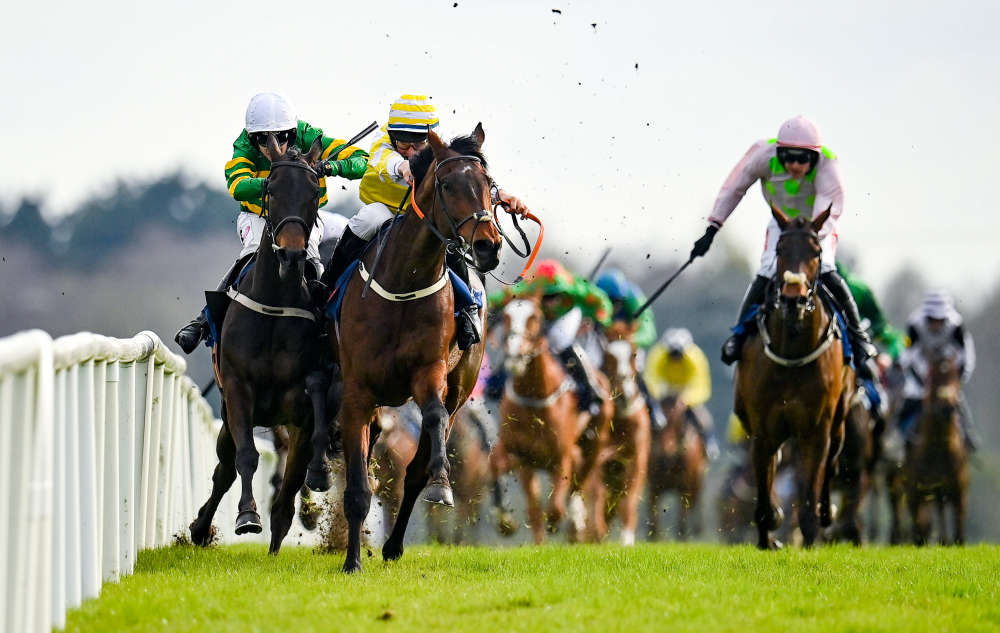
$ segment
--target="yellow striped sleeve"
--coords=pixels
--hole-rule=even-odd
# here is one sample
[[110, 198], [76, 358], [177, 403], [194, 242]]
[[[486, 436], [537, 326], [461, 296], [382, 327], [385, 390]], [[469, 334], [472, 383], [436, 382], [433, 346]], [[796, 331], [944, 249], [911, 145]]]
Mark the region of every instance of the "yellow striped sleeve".
[[244, 175], [235, 179], [230, 185], [228, 191], [231, 196], [235, 195], [235, 189], [241, 181], [249, 179], [251, 177], [248, 175]]
[[247, 202], [241, 202], [242, 206], [248, 211], [253, 213], [257, 215], [261, 215], [262, 211], [261, 206]]
[[253, 174], [253, 170], [249, 168], [242, 168], [234, 171], [229, 174], [229, 179], [237, 175], [242, 173]]
[[225, 170], [228, 170], [234, 167], [238, 164], [242, 163], [246, 163], [252, 166], [254, 166], [253, 162], [249, 159], [245, 157], [237, 157], [227, 162], [225, 166]]

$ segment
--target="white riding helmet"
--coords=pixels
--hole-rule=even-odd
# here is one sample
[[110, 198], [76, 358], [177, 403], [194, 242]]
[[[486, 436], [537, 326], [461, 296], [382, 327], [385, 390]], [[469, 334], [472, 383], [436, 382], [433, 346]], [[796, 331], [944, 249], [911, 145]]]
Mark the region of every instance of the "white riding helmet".
[[693, 338], [690, 332], [685, 328], [669, 328], [664, 334], [661, 340], [664, 347], [670, 352], [682, 352], [688, 347], [693, 344]]
[[279, 93], [271, 92], [262, 92], [253, 96], [248, 105], [245, 118], [245, 128], [248, 133], [263, 132], [275, 132], [297, 128], [298, 120], [293, 106], [288, 99]]
[[777, 138], [777, 146], [803, 148], [818, 151], [822, 146], [821, 136], [817, 124], [800, 115], [784, 122], [780, 127]]
[[923, 300], [922, 307], [924, 315], [929, 318], [938, 319], [952, 320], [956, 318], [957, 314], [952, 297], [946, 291], [940, 290], [936, 290], [927, 293]]

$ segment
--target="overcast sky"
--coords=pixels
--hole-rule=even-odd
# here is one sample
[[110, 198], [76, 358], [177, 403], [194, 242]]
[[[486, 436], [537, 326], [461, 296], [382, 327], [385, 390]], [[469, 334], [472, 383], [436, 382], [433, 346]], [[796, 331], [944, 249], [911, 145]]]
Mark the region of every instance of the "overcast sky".
[[[300, 117], [346, 139], [374, 119], [384, 124], [390, 102], [404, 91], [429, 94], [439, 109], [445, 134], [467, 133], [481, 119], [493, 176], [545, 218], [548, 234], [595, 257], [607, 242], [638, 257], [653, 248], [685, 254], [700, 233], [722, 180], [754, 140], [774, 136], [782, 120], [801, 113], [818, 122], [826, 143], [841, 159], [847, 195], [840, 240], [860, 255], [861, 271], [879, 287], [906, 261], [969, 301], [993, 288], [1000, 266], [996, 237], [996, 149], [1000, 144], [1000, 48], [996, 35], [1000, 6], [998, 2], [724, 2], [698, 3], [457, 1], [282, 3], [162, 2], [20, 3], [4, 8], [4, 38], [0, 39], [0, 124], [8, 154], [0, 180], [7, 205], [21, 194], [43, 193], [50, 215], [62, 213], [84, 197], [106, 189], [119, 177], [146, 179], [177, 169], [222, 188], [232, 142], [242, 129], [246, 102], [258, 90], [281, 89], [296, 103]], [[755, 263], [769, 212], [755, 186], [722, 231]]]

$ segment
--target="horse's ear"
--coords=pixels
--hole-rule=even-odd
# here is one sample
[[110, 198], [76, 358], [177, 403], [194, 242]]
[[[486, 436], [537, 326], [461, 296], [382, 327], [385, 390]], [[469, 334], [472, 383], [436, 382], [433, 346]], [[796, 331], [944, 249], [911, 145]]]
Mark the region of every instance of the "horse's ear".
[[480, 121], [475, 128], [472, 133], [472, 138], [475, 140], [478, 147], [481, 148], [484, 142], [485, 138], [485, 132]]
[[267, 139], [267, 145], [269, 152], [273, 158], [273, 160], [277, 160], [281, 156], [281, 152], [276, 140], [275, 136], [273, 132], [268, 132]]
[[791, 219], [772, 202], [770, 204], [772, 212], [772, 215], [778, 224], [780, 229], [783, 230], [786, 228], [791, 221]]
[[829, 217], [831, 213], [832, 209], [832, 202], [831, 205], [823, 212], [818, 216], [812, 220], [811, 225], [812, 230], [819, 233], [821, 229]]
[[315, 165], [323, 150], [322, 141], [322, 137], [318, 136], [311, 145], [308, 152], [304, 157], [310, 166]]
[[448, 147], [434, 131], [428, 131], [428, 141], [433, 153], [435, 159], [439, 161], [447, 157]]

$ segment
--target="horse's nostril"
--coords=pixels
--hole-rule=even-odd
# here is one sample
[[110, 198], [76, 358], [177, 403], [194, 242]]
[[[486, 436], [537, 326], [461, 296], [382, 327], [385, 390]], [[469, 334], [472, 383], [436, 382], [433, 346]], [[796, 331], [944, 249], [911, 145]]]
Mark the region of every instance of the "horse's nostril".
[[473, 247], [477, 255], [490, 255], [495, 254], [499, 247], [499, 243], [495, 243], [489, 240], [483, 239], [474, 241]]

